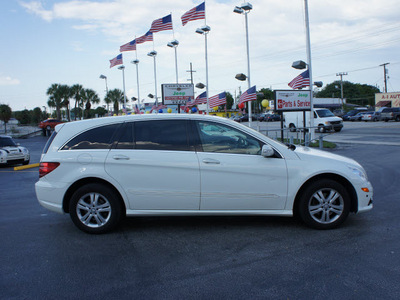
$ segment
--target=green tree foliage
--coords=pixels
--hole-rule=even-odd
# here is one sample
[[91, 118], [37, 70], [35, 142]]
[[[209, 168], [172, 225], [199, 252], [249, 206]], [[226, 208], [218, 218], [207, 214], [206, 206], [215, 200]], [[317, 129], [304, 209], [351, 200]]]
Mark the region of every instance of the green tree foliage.
[[[365, 84], [352, 83], [347, 81], [343, 81], [343, 96], [346, 100], [348, 104], [352, 104], [364, 106], [368, 105], [372, 106], [375, 105], [375, 93], [380, 93], [379, 89], [373, 86]], [[341, 86], [340, 81], [335, 81], [327, 85], [319, 92], [315, 94], [316, 98], [341, 98]]]
[[[124, 95], [122, 91], [118, 89], [113, 89], [109, 91], [108, 92], [105, 98], [105, 102], [108, 103], [113, 103], [114, 112], [112, 113], [117, 114], [118, 114], [119, 110], [119, 103], [123, 103], [124, 100], [123, 99]], [[107, 102], [108, 101], [110, 102]]]
[[12, 112], [11, 107], [5, 104], [0, 104], [0, 120], [4, 122], [5, 128], [5, 134], [7, 131], [7, 125], [6, 125], [10, 119], [12, 115]]
[[82, 98], [85, 103], [85, 118], [90, 118], [92, 117], [91, 112], [91, 105], [100, 103], [100, 99], [95, 91], [91, 89], [85, 89], [83, 98]]

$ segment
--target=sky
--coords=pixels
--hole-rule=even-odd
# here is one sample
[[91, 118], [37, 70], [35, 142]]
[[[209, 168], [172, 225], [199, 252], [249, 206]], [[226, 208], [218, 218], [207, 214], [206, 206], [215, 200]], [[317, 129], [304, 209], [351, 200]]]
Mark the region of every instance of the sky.
[[[157, 94], [161, 97], [161, 83], [176, 83], [175, 57], [174, 50], [166, 45], [173, 39], [178, 40], [177, 57], [179, 83], [189, 83], [190, 76], [189, 69], [192, 62], [194, 83], [206, 83], [205, 38], [194, 31], [206, 23], [211, 29], [207, 37], [209, 89], [210, 96], [226, 91], [234, 95], [247, 89], [247, 83], [236, 80], [235, 75], [239, 73], [247, 74], [246, 35], [245, 16], [233, 12], [234, 7], [244, 2], [237, 0], [206, 0], [206, 20], [191, 21], [183, 27], [180, 18], [185, 12], [201, 3], [201, 1], [181, 0], [88, 0], [84, 1], [54, 0], [0, 0], [1, 45], [0, 50], [0, 104], [7, 104], [15, 111], [47, 106], [48, 97], [45, 92], [54, 83], [72, 85], [77, 83], [96, 91], [102, 101], [105, 95], [105, 80], [98, 78], [102, 74], [107, 77], [108, 89], [123, 88], [122, 72], [116, 67], [110, 68], [109, 60], [118, 55], [120, 46], [146, 33], [150, 28], [152, 21], [172, 13], [174, 31], [163, 31], [154, 34], [154, 41], [138, 45], [137, 51], [123, 52], [127, 98], [137, 97], [137, 82], [135, 65], [130, 62], [138, 57], [139, 61], [140, 98], [146, 102], [153, 101], [146, 95], [155, 93], [154, 60], [146, 54], [154, 49], [158, 52], [156, 60]], [[308, 0], [311, 49], [311, 61], [313, 81], [321, 81], [326, 85], [340, 78], [336, 74], [347, 73], [342, 79], [355, 83], [374, 85], [384, 92], [384, 63], [388, 72], [387, 92], [400, 92], [400, 29], [398, 0]], [[279, 89], [290, 89], [287, 84], [302, 71], [291, 68], [293, 62], [299, 60], [307, 61], [304, 0], [259, 0], [250, 2], [254, 7], [248, 15], [250, 70], [251, 85], [256, 85], [258, 90], [262, 88]], [[203, 92], [195, 88], [196, 95]], [[339, 90], [335, 97], [341, 97]]]

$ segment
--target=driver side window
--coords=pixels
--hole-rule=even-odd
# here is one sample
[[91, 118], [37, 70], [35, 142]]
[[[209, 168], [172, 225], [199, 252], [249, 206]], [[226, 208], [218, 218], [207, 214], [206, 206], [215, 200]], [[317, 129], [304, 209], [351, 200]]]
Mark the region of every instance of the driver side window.
[[225, 125], [212, 122], [207, 122], [199, 121], [197, 124], [201, 145], [204, 152], [228, 153], [233, 154], [239, 154], [258, 155], [261, 153], [262, 143], [248, 134], [236, 129]]

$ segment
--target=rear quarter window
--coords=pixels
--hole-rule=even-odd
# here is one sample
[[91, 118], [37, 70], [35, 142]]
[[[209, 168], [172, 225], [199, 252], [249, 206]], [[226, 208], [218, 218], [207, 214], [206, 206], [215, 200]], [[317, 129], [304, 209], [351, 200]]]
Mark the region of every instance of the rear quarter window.
[[94, 149], [110, 149], [114, 142], [114, 137], [117, 130], [120, 126], [120, 124], [114, 124], [94, 128], [86, 131], [73, 138], [63, 146], [61, 150], [71, 150]]

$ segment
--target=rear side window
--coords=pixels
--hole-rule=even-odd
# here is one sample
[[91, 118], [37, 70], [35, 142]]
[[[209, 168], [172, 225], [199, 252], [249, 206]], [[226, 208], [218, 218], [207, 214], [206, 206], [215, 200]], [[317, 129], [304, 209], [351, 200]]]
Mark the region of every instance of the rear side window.
[[135, 122], [134, 128], [135, 149], [158, 150], [185, 151], [190, 151], [187, 132], [187, 120], [161, 120], [159, 121], [143, 121]]
[[108, 125], [95, 128], [84, 132], [75, 137], [66, 144], [61, 150], [70, 150], [93, 149], [110, 149], [114, 141], [113, 137], [114, 137], [116, 131], [120, 126], [120, 124], [111, 124], [113, 125]]
[[55, 137], [56, 137], [57, 133], [58, 132], [54, 131], [53, 132], [50, 137], [46, 143], [44, 148], [43, 150], [43, 154], [47, 153], [48, 150], [51, 144]]

